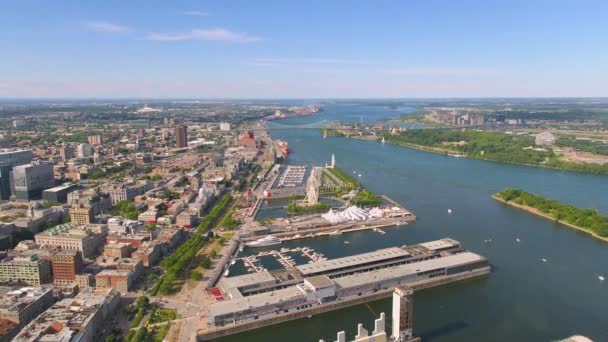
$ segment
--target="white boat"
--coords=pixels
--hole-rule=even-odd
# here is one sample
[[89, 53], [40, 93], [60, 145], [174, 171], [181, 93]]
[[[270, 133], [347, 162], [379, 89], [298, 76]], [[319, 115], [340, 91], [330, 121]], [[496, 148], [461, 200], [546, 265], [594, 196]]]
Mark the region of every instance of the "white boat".
[[230, 264], [233, 265], [237, 264], [236, 263], [236, 260], [232, 260]]
[[544, 262], [547, 262], [548, 260], [544, 258], [540, 259]]
[[362, 174], [358, 174], [358, 177], [362, 177]]
[[344, 244], [349, 244], [351, 242], [348, 241], [344, 241]]
[[382, 143], [385, 143], [385, 138], [383, 137], [382, 139]]
[[518, 238], [516, 238], [516, 242], [518, 242], [518, 243], [522, 241]]
[[229, 270], [227, 269], [224, 273], [224, 277], [227, 277], [229, 274]]
[[600, 281], [604, 281], [606, 279], [602, 276], [598, 276], [598, 278]]
[[259, 247], [270, 246], [280, 244], [283, 242], [278, 238], [274, 236], [270, 235], [266, 236], [266, 237], [244, 244], [248, 247]]
[[449, 208], [448, 210], [448, 214], [451, 214], [452, 213], [452, 209]]

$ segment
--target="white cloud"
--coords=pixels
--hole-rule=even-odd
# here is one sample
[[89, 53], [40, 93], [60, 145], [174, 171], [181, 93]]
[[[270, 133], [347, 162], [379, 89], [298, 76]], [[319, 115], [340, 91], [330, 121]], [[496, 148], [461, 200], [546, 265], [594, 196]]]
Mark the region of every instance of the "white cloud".
[[104, 21], [84, 21], [80, 23], [86, 28], [90, 30], [98, 32], [113, 33], [120, 33], [129, 31], [128, 27], [121, 25], [108, 22]]
[[367, 63], [360, 60], [349, 59], [335, 58], [330, 58], [306, 57], [304, 58], [264, 58], [254, 59], [250, 64], [254, 65], [265, 66], [294, 65], [311, 64], [320, 65], [362, 65]]
[[209, 14], [208, 12], [196, 11], [184, 11], [183, 13], [184, 15], [193, 16], [209, 16]]
[[457, 67], [459, 66], [451, 67], [437, 67], [416, 66], [412, 67], [394, 67], [381, 69], [386, 73], [398, 75], [437, 75], [441, 76], [458, 75], [483, 75], [492, 76], [500, 74], [500, 71], [495, 69], [478, 67]]
[[177, 41], [196, 40], [219, 41], [234, 42], [245, 43], [262, 41], [261, 37], [249, 35], [247, 32], [235, 32], [221, 28], [214, 28], [212, 29], [194, 29], [189, 32], [173, 34], [161, 33], [149, 33], [145, 38], [149, 40], [164, 41]]

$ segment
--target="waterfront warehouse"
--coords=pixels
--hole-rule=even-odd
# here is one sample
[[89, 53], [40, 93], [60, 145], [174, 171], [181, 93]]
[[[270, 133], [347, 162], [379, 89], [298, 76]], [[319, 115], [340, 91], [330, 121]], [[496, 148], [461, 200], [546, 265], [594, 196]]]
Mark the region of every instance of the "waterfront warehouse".
[[[220, 286], [230, 299], [209, 305], [207, 316], [211, 326], [216, 328], [228, 325], [237, 325], [279, 315], [325, 307], [336, 307], [325, 304], [342, 303], [391, 290], [396, 286], [404, 284], [417, 288], [425, 288], [489, 273], [488, 260], [483, 256], [463, 250], [458, 242], [450, 239], [444, 239], [435, 242], [408, 247], [398, 247], [300, 266], [301, 280], [291, 279], [287, 282], [281, 282], [268, 272], [257, 274], [223, 279]], [[254, 292], [250, 295], [243, 294], [256, 287], [265, 288], [265, 292]]]

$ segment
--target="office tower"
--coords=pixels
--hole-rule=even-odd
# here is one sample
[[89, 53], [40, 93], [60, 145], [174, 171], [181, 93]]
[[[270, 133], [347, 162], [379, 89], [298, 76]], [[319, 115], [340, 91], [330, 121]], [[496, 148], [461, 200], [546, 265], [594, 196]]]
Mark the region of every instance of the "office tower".
[[85, 143], [82, 143], [77, 146], [77, 157], [81, 159], [90, 157], [92, 154], [91, 146], [89, 144]]
[[187, 136], [187, 127], [183, 125], [177, 125], [175, 129], [176, 147], [181, 148], [187, 147], [187, 141], [188, 143]]
[[0, 149], [0, 165], [9, 165], [14, 166], [26, 164], [30, 163], [33, 157], [33, 154], [31, 150], [19, 150], [7, 148], [8, 149]]
[[0, 165], [0, 200], [9, 200], [11, 193], [10, 178], [10, 174], [12, 169], [12, 165], [8, 165], [4, 164], [6, 165]]
[[28, 200], [41, 198], [43, 190], [53, 187], [55, 182], [53, 169], [52, 165], [39, 162], [32, 162], [31, 164], [21, 165], [14, 167], [12, 173], [12, 185], [13, 195], [19, 200]]
[[85, 224], [92, 223], [94, 216], [92, 207], [82, 204], [76, 204], [70, 208], [70, 222], [77, 224]]
[[94, 152], [93, 157], [94, 164], [99, 164], [103, 162], [103, 156], [102, 154], [98, 152]]
[[59, 151], [60, 151], [60, 155], [64, 161], [70, 160], [70, 159], [74, 158], [74, 150], [71, 146], [63, 144]]
[[52, 256], [52, 265], [53, 281], [55, 285], [64, 285], [71, 284], [76, 282], [76, 276], [81, 270], [83, 266], [82, 255], [80, 251], [74, 250], [63, 250]]
[[213, 147], [213, 161], [215, 166], [220, 167], [218, 166], [223, 166], [224, 156], [224, 147], [220, 145], [217, 145]]

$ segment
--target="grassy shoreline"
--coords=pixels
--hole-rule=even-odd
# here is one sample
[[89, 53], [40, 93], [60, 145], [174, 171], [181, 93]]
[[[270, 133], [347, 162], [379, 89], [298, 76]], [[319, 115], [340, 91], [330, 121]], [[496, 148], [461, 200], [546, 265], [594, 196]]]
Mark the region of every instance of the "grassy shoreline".
[[508, 201], [503, 199], [504, 198], [499, 197], [499, 193], [492, 194], [492, 198], [502, 203], [522, 210], [527, 212], [544, 218], [560, 224], [564, 225], [568, 227], [588, 234], [597, 239], [608, 243], [608, 238], [603, 237], [592, 231], [583, 227], [572, 224], [559, 219], [557, 220], [550, 215], [542, 212], [536, 208], [524, 205], [519, 204], [512, 201]]
[[[420, 151], [427, 152], [449, 156], [453, 154], [457, 154], [462, 157], [472, 159], [491, 162], [513, 165], [527, 166], [536, 168], [547, 169], [585, 174], [600, 175], [606, 175], [606, 173], [597, 173], [574, 170], [539, 164], [521, 163], [497, 160], [498, 159], [480, 158], [465, 154], [461, 152], [453, 150], [431, 147], [409, 143], [391, 141], [386, 139], [386, 143], [395, 145]], [[375, 139], [366, 139], [365, 137], [355, 136], [351, 136], [350, 138], [359, 140], [370, 141], [378, 141]]]

